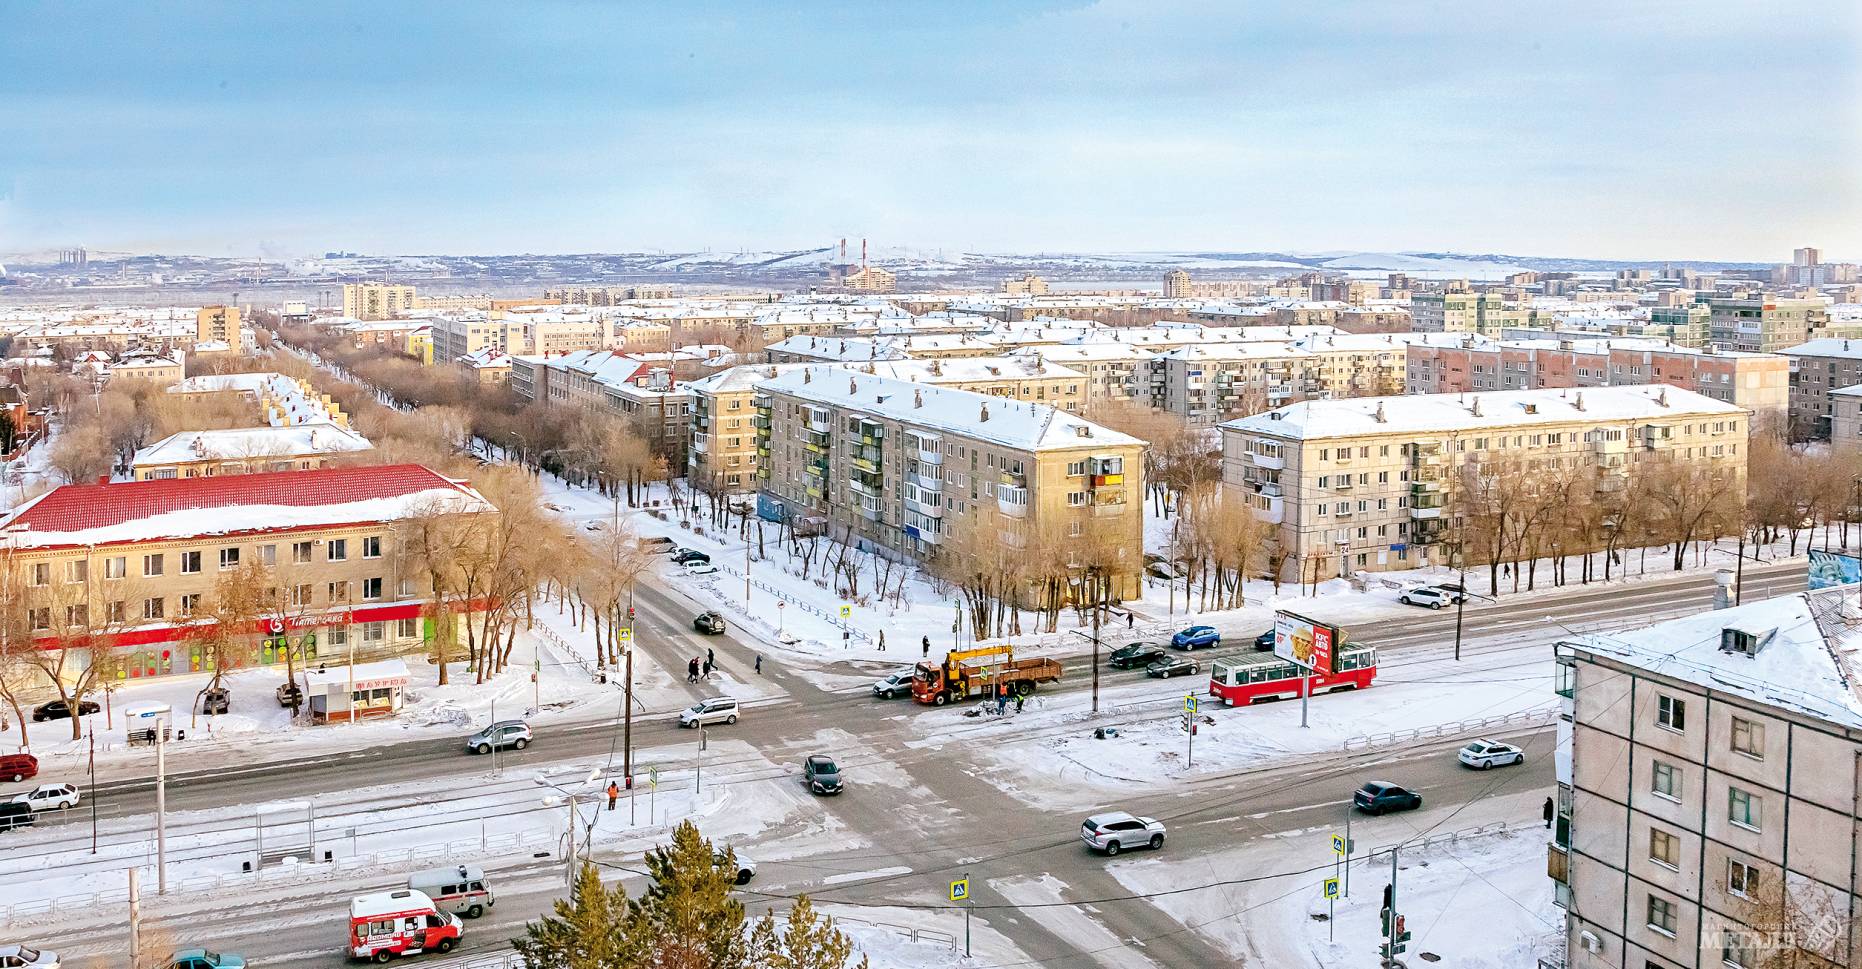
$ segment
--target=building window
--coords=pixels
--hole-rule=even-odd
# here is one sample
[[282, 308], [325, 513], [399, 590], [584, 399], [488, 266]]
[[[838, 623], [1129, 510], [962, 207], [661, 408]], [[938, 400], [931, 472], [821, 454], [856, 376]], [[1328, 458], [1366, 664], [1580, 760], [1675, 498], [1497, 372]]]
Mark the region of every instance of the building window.
[[1651, 861], [1673, 870], [1678, 870], [1679, 847], [1677, 838], [1671, 833], [1652, 827], [1649, 834], [1649, 857]]
[[381, 541], [379, 536], [369, 536], [362, 539], [362, 558], [381, 558]]
[[308, 583], [296, 584], [291, 587], [290, 604], [294, 606], [308, 606], [312, 604], [313, 596], [313, 586]]
[[88, 610], [86, 605], [81, 604], [67, 605], [65, 620], [67, 629], [81, 629], [88, 626]]
[[292, 561], [297, 564], [309, 564], [312, 560], [313, 543], [308, 541], [293, 542], [292, 549]]
[[143, 605], [143, 619], [148, 620], [157, 620], [165, 617], [165, 601], [162, 597], [145, 598]]
[[180, 552], [180, 573], [185, 574], [198, 574], [201, 570], [201, 553], [198, 551]]
[[1729, 820], [1733, 823], [1758, 832], [1761, 827], [1761, 812], [1762, 800], [1759, 796], [1734, 788], [1729, 788]]
[[84, 559], [66, 561], [65, 582], [74, 584], [83, 583], [88, 580], [88, 560]]
[[225, 571], [238, 568], [240, 560], [240, 549], [236, 547], [220, 548], [218, 555], [219, 569]]
[[397, 597], [404, 598], [414, 595], [414, 580], [407, 578], [400, 578], [397, 584]]
[[383, 580], [377, 576], [362, 580], [362, 599], [367, 600], [380, 600], [382, 596], [382, 590]]
[[1760, 964], [1756, 944], [1752, 937], [1744, 933], [1729, 931], [1723, 931], [1722, 960], [1725, 965], [1734, 969], [1752, 969]]
[[327, 642], [331, 647], [347, 646], [349, 635], [348, 627], [343, 625], [327, 627]]
[[397, 620], [396, 634], [397, 638], [404, 639], [416, 638], [420, 635], [419, 626], [419, 620], [411, 618]]
[[332, 603], [349, 602], [349, 583], [345, 581], [335, 581], [327, 584], [328, 600]]
[[1675, 936], [1677, 917], [1676, 907], [1673, 903], [1652, 894], [1647, 897], [1647, 921], [1648, 927], [1671, 938]]
[[331, 539], [326, 546], [327, 561], [345, 561], [347, 557], [347, 546], [346, 539]]
[[386, 622], [370, 622], [362, 624], [362, 641], [370, 643], [384, 641], [386, 633]]
[[183, 617], [190, 617], [195, 615], [198, 610], [201, 598], [200, 594], [184, 594], [178, 597], [177, 615]]
[[159, 576], [164, 575], [164, 555], [158, 554], [144, 554], [143, 559], [142, 570], [144, 577]]
[[1756, 867], [1728, 858], [1727, 893], [1743, 898], [1750, 898], [1757, 893], [1759, 873]]
[[1733, 716], [1731, 746], [1735, 752], [1757, 759], [1763, 760], [1764, 728], [1762, 724]]
[[1658, 707], [1657, 722], [1659, 726], [1679, 732], [1685, 730], [1685, 700], [1665, 695], [1658, 695]]
[[40, 587], [50, 585], [51, 563], [40, 562], [31, 564], [29, 585]]
[[1070, 492], [1067, 497], [1068, 506], [1075, 507], [1085, 506], [1088, 502], [1088, 494], [1085, 492]]
[[1671, 764], [1657, 760], [1653, 762], [1652, 794], [1678, 802], [1680, 793], [1681, 777], [1679, 769]]
[[105, 579], [126, 579], [127, 571], [126, 557], [117, 557], [105, 558]]
[[259, 546], [258, 548], [260, 555], [260, 563], [266, 567], [272, 567], [276, 565], [277, 554], [277, 546], [273, 544]]
[[49, 630], [51, 625], [51, 612], [49, 607], [36, 607], [28, 610], [29, 625], [32, 630], [36, 631]]

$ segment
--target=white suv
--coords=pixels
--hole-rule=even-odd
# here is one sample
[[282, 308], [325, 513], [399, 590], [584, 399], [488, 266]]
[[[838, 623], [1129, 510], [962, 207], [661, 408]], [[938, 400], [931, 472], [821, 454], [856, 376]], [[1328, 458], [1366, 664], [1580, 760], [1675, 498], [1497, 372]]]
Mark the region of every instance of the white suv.
[[75, 785], [67, 784], [43, 784], [30, 791], [14, 796], [13, 801], [26, 804], [33, 812], [74, 807], [80, 802], [80, 795]]
[[738, 702], [733, 698], [720, 696], [704, 699], [683, 711], [679, 714], [679, 726], [686, 728], [692, 728], [720, 723], [735, 724], [738, 719]]
[[1165, 829], [1162, 823], [1152, 818], [1138, 817], [1126, 812], [1118, 811], [1091, 816], [1082, 823], [1081, 838], [1092, 849], [1102, 851], [1108, 855], [1115, 855], [1127, 847], [1147, 846], [1153, 849], [1161, 848], [1165, 839]]

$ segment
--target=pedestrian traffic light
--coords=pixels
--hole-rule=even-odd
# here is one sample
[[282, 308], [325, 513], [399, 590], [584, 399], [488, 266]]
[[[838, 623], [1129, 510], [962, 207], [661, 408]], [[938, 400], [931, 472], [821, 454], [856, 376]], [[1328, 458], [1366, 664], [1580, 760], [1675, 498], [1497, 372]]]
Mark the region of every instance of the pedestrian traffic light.
[[1391, 910], [1386, 906], [1380, 910], [1380, 934], [1385, 937], [1389, 937], [1391, 930]]
[[1398, 913], [1395, 920], [1396, 926], [1396, 932], [1395, 941], [1399, 943], [1409, 941], [1412, 935], [1405, 928], [1406, 917]]
[[627, 619], [631, 622], [635, 617], [635, 608], [630, 605], [627, 610]]

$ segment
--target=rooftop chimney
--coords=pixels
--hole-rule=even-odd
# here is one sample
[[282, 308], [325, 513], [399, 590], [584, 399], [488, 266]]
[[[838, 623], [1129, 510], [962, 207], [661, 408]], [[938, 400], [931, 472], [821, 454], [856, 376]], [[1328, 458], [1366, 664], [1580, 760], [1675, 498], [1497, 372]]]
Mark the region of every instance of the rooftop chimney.
[[914, 408], [922, 408], [923, 404], [922, 390], [914, 389]]
[[1386, 423], [1387, 420], [1385, 412], [1384, 403], [1380, 400], [1377, 404], [1375, 411], [1373, 415], [1374, 419], [1377, 423]]
[[989, 419], [989, 414], [987, 406], [987, 402], [982, 402], [979, 420], [981, 422], [987, 422]]
[[1583, 399], [1583, 395], [1580, 390], [1574, 397], [1574, 408], [1582, 412], [1585, 409]]

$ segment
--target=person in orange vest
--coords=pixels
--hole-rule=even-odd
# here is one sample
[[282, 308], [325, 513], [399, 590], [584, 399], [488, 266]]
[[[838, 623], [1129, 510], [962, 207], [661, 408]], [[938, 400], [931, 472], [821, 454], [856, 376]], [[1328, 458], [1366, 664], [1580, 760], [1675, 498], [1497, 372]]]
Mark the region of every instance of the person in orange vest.
[[608, 797], [608, 810], [611, 811], [615, 810], [620, 790], [617, 782], [611, 780], [606, 792]]

